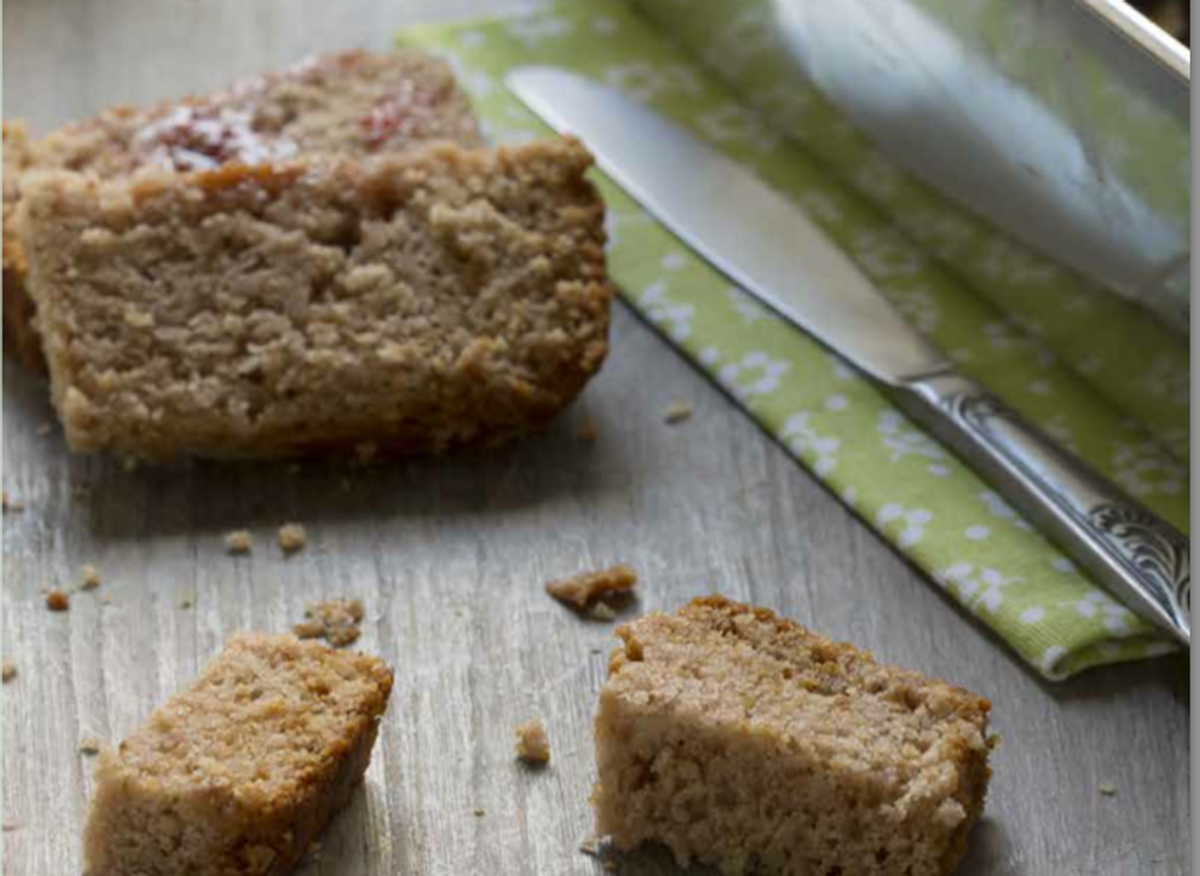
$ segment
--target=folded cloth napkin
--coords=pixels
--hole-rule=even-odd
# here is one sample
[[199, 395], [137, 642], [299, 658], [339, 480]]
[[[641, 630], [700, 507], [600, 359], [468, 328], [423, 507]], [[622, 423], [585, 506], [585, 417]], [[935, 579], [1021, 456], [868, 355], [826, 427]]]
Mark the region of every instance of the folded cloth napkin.
[[[974, 377], [1184, 531], [1188, 529], [1187, 470], [1154, 436], [1177, 430], [1186, 445], [1187, 345], [1129, 306], [1040, 260], [905, 176], [866, 143], [814, 93], [787, 96], [791, 110], [783, 126], [768, 126], [762, 113], [635, 9], [618, 0], [572, 0], [521, 16], [406, 29], [400, 39], [449, 56], [476, 102], [491, 138], [504, 143], [544, 136], [547, 130], [503, 87], [502, 77], [511, 67], [534, 63], [560, 66], [608, 83], [661, 111], [747, 166], [804, 208], [918, 327]], [[599, 179], [610, 210], [610, 270], [624, 298], [863, 518], [1048, 679], [1061, 679], [1090, 667], [1165, 653], [1175, 648], [1085, 577], [981, 480], [904, 417], [866, 381], [810, 338], [765, 310], [666, 231], [617, 188]], [[1085, 325], [1095, 329], [1096, 361], [1077, 361], [1029, 334], [1029, 326], [1054, 320], [1053, 338]], [[1162, 404], [1137, 406], [1138, 390], [1108, 385], [1108, 372], [1136, 369], [1142, 389]], [[894, 220], [908, 204], [922, 208], [915, 228]], [[1111, 321], [1137, 334], [1139, 347], [1133, 350]], [[1010, 319], [996, 304], [1008, 303], [1021, 319]]]

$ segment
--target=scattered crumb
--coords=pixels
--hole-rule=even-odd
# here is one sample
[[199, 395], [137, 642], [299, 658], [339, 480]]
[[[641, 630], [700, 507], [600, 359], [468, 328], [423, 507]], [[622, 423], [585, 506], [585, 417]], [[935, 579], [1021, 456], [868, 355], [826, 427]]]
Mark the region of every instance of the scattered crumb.
[[225, 537], [226, 551], [231, 554], [247, 554], [251, 552], [253, 545], [253, 539], [251, 534], [246, 530], [236, 530], [228, 533]]
[[18, 671], [16, 665], [12, 660], [5, 658], [0, 664], [0, 678], [5, 684], [16, 677]]
[[592, 856], [597, 856], [599, 849], [599, 841], [597, 837], [593, 836], [589, 836], [580, 843], [579, 850], [583, 853]]
[[605, 622], [609, 622], [615, 619], [617, 615], [613, 608], [606, 603], [602, 602], [596, 602], [590, 610], [589, 615], [594, 620]]
[[9, 822], [5, 821], [0, 827], [4, 832], [12, 832], [21, 828], [21, 824], [14, 822]]
[[192, 608], [193, 604], [192, 599], [184, 598], [179, 604], [179, 608], [183, 610], [187, 610]]
[[1111, 783], [1103, 783], [1098, 786], [1099, 791], [1102, 795], [1109, 796], [1115, 796], [1117, 793], [1117, 787]]
[[551, 753], [549, 741], [544, 726], [540, 720], [533, 719], [522, 723], [516, 727], [517, 742], [516, 749], [517, 757], [524, 762], [532, 764], [544, 764], [549, 762]]
[[485, 809], [481, 808], [475, 808], [473, 811], [474, 816], [480, 818], [485, 817], [486, 813]]
[[365, 616], [364, 607], [360, 600], [336, 599], [311, 603], [305, 609], [305, 621], [294, 626], [292, 631], [302, 639], [324, 638], [335, 647], [343, 647], [356, 641], [360, 635], [359, 625]]
[[594, 442], [598, 436], [597, 428], [594, 421], [588, 416], [583, 422], [579, 430], [578, 436], [581, 441], [588, 442]]
[[691, 404], [687, 402], [679, 400], [674, 400], [667, 407], [664, 412], [664, 421], [669, 424], [677, 424], [685, 421], [691, 418], [693, 412], [693, 408]]
[[35, 431], [36, 437], [46, 437], [50, 435], [53, 429], [53, 425], [50, 422], [40, 424]]
[[25, 510], [24, 504], [9, 497], [6, 490], [0, 492], [0, 501], [2, 501], [2, 509], [3, 513], [7, 513], [11, 512], [18, 513]]
[[82, 590], [86, 591], [95, 589], [99, 587], [101, 583], [100, 576], [95, 566], [91, 564], [84, 564], [81, 568], [80, 586]]
[[286, 555], [298, 552], [304, 549], [307, 543], [307, 534], [304, 526], [296, 523], [291, 523], [281, 526], [278, 532], [278, 544]]
[[57, 588], [51, 590], [46, 596], [46, 603], [48, 610], [56, 612], [66, 612], [69, 608], [69, 594], [65, 591]]
[[629, 565], [621, 564], [608, 569], [596, 572], [582, 573], [572, 578], [549, 582], [545, 587], [547, 593], [558, 600], [579, 610], [584, 610], [595, 600], [615, 594], [630, 593], [637, 583], [637, 574]]
[[319, 862], [321, 860], [322, 852], [322, 844], [318, 841], [312, 840], [306, 850], [306, 856], [310, 862], [315, 863]]
[[84, 738], [80, 741], [79, 750], [83, 755], [93, 755], [98, 754], [101, 748], [101, 742], [95, 738], [90, 736]]

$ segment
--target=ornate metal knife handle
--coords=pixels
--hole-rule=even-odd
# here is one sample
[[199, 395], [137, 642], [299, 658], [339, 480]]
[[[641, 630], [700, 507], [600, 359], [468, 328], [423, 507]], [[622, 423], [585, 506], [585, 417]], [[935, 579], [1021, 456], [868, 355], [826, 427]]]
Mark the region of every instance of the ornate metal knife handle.
[[1190, 647], [1190, 549], [1187, 537], [1050, 440], [974, 382], [949, 371], [913, 379], [898, 387], [895, 400], [912, 416], [961, 456], [1113, 595], [1135, 613]]

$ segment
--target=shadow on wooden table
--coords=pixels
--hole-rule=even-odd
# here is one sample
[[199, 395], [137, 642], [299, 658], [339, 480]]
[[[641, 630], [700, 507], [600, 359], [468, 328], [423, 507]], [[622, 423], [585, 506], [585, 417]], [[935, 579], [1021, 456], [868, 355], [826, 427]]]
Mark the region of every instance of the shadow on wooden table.
[[[485, 515], [533, 507], [572, 496], [584, 502], [602, 492], [619, 491], [628, 480], [617, 434], [620, 425], [605, 422], [583, 397], [544, 431], [497, 448], [453, 453], [444, 456], [385, 459], [365, 466], [348, 459], [317, 458], [280, 461], [184, 461], [132, 467], [108, 456], [70, 454], [47, 398], [47, 382], [10, 366], [3, 381], [8, 415], [5, 442], [28, 442], [23, 448], [10, 447], [14, 457], [39, 465], [61, 491], [47, 500], [71, 504], [70, 515], [81, 515], [94, 538], [133, 539], [190, 532], [211, 534], [296, 521], [303, 523], [378, 521], [399, 517]], [[589, 440], [580, 436], [586, 421], [592, 423], [599, 437]]]

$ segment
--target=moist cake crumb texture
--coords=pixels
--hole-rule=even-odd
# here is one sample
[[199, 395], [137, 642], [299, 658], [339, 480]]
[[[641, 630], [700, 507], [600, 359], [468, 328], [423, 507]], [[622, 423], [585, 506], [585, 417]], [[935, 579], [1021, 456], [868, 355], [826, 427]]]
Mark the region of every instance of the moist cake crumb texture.
[[783, 876], [946, 876], [964, 855], [968, 829], [982, 812], [988, 777], [987, 700], [940, 681], [882, 664], [850, 645], [834, 643], [772, 613], [717, 597], [695, 600], [673, 615], [653, 613], [617, 629], [623, 644], [612, 654], [595, 724], [599, 781], [593, 795], [598, 832], [624, 851], [650, 841], [667, 845], [681, 865], [699, 861], [733, 876], [755, 873]]
[[357, 50], [310, 58], [285, 70], [254, 77], [205, 97], [188, 97], [141, 109], [118, 105], [96, 117], [64, 126], [40, 141], [29, 142], [21, 122], [4, 123], [3, 264], [5, 351], [15, 350], [25, 366], [43, 368], [34, 307], [25, 287], [27, 262], [15, 229], [24, 172], [53, 169], [72, 170], [104, 179], [120, 179], [150, 168], [181, 171], [211, 170], [228, 163], [252, 164], [298, 158], [345, 158], [359, 160], [447, 140], [470, 148], [483, 145], [476, 117], [446, 62], [419, 50], [408, 48], [380, 54]]
[[377, 658], [337, 651], [290, 636], [246, 635], [235, 638], [188, 689], [171, 698], [115, 750], [105, 748], [100, 755], [84, 840], [85, 874], [93, 876], [278, 876], [290, 871], [334, 814], [345, 806], [364, 773], [392, 685], [392, 672]]
[[323, 638], [335, 647], [344, 647], [358, 640], [360, 633], [360, 625], [365, 615], [364, 607], [361, 600], [335, 599], [310, 603], [305, 609], [305, 620], [293, 627], [293, 632], [302, 639]]
[[51, 378], [51, 394], [72, 450], [113, 452], [131, 458], [292, 456], [370, 451], [370, 456], [441, 452], [460, 445], [489, 446], [540, 428], [580, 392], [605, 359], [611, 296], [604, 258], [603, 203], [585, 175], [592, 157], [576, 140], [557, 140], [494, 151], [467, 151], [447, 144], [364, 163], [347, 162], [236, 166], [189, 174], [145, 174], [132, 181], [101, 183], [68, 173], [25, 174], [18, 222]]
[[631, 593], [638, 581], [636, 572], [630, 565], [620, 564], [607, 569], [594, 572], [581, 573], [571, 578], [553, 581], [546, 584], [546, 592], [557, 600], [578, 610], [584, 610], [597, 600]]
[[551, 755], [550, 743], [543, 723], [536, 718], [520, 723], [516, 728], [517, 741], [516, 746], [517, 757], [524, 762], [532, 764], [544, 764], [549, 762]]

